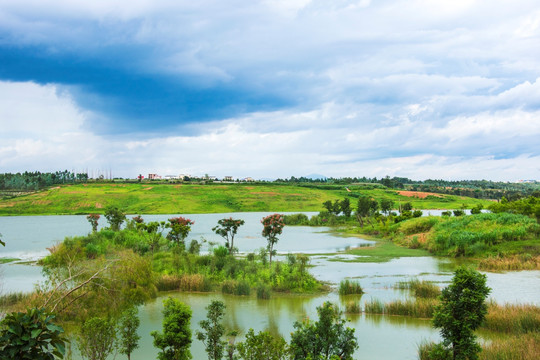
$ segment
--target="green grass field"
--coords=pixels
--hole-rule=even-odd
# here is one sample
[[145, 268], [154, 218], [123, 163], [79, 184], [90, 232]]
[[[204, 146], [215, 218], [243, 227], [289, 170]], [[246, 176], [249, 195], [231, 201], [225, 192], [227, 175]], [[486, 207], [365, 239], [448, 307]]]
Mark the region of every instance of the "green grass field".
[[0, 200], [0, 215], [39, 215], [103, 213], [105, 207], [112, 205], [121, 207], [125, 212], [133, 214], [219, 213], [226, 212], [249, 212], [260, 211], [283, 212], [318, 211], [322, 210], [322, 203], [327, 200], [334, 200], [349, 197], [354, 208], [357, 196], [366, 195], [378, 200], [385, 198], [393, 199], [396, 208], [400, 203], [411, 202], [414, 208], [423, 209], [449, 209], [460, 208], [464, 205], [469, 208], [479, 203], [486, 205], [488, 201], [450, 195], [432, 196], [422, 199], [400, 195], [396, 190], [366, 186], [349, 186], [350, 192], [344, 186], [324, 185], [304, 186], [273, 184], [154, 184], [150, 183], [132, 184], [93, 183], [56, 187], [32, 194], [8, 199]]

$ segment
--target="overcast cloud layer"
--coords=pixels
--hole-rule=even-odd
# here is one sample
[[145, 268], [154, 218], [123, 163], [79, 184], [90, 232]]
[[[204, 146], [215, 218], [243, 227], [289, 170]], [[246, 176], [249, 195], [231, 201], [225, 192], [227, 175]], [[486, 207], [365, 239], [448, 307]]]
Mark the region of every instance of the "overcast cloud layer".
[[512, 180], [540, 178], [540, 5], [537, 0], [493, 1], [453, 0], [310, 1], [306, 0], [227, 1], [73, 0], [0, 0], [0, 172], [73, 170], [95, 172], [111, 170], [114, 176], [135, 177], [140, 173], [181, 174], [266, 178], [297, 176], [318, 173], [328, 176], [406, 176], [417, 180], [427, 178]]

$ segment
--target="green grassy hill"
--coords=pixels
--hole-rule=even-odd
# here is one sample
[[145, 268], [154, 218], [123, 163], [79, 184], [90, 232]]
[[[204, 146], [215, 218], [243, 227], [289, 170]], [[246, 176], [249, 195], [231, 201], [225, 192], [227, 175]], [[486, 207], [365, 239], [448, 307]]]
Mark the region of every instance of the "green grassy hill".
[[356, 197], [366, 195], [378, 200], [385, 198], [393, 199], [397, 208], [400, 203], [411, 202], [416, 209], [451, 209], [460, 208], [464, 205], [469, 208], [479, 203], [487, 205], [488, 201], [449, 195], [429, 195], [418, 193], [425, 198], [411, 197], [411, 194], [401, 195], [395, 190], [372, 186], [360, 185], [348, 186], [330, 185], [239, 184], [154, 184], [150, 183], [134, 184], [93, 183], [85, 184], [60, 186], [32, 194], [9, 199], [0, 200], [0, 215], [73, 214], [103, 213], [105, 207], [113, 204], [122, 208], [128, 213], [138, 214], [213, 213], [263, 211], [281, 212], [318, 211], [322, 210], [322, 203], [327, 200], [334, 200], [349, 197], [353, 206], [356, 207]]

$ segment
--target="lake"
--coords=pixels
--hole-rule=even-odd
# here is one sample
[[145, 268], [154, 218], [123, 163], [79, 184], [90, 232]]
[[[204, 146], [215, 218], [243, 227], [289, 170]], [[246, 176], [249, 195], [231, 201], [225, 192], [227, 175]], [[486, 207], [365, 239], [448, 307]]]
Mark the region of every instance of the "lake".
[[[335, 284], [345, 278], [358, 279], [367, 293], [359, 298], [362, 303], [373, 298], [387, 301], [410, 296], [407, 292], [394, 289], [394, 284], [414, 277], [433, 281], [443, 287], [450, 281], [457, 264], [453, 260], [430, 257], [400, 258], [381, 263], [364, 263], [331, 261], [336, 256], [318, 255], [372, 242], [356, 237], [345, 237], [332, 234], [328, 228], [295, 227], [284, 227], [283, 234], [276, 246], [278, 253], [299, 252], [312, 254], [310, 272], [318, 279]], [[198, 322], [207, 316], [205, 308], [214, 298], [222, 301], [228, 306], [224, 324], [230, 329], [237, 329], [245, 333], [250, 327], [256, 330], [267, 330], [289, 339], [295, 321], [308, 317], [312, 319], [316, 318], [316, 307], [328, 300], [343, 305], [351, 298], [339, 296], [335, 291], [328, 294], [314, 296], [280, 295], [267, 300], [231, 295], [168, 292], [140, 307], [141, 326], [139, 330], [141, 337], [140, 348], [132, 354], [132, 360], [142, 360], [156, 358], [157, 351], [152, 345], [150, 331], [161, 330], [162, 311], [162, 300], [167, 296], [178, 297], [193, 309], [192, 325], [193, 333], [198, 329]], [[349, 326], [354, 327], [360, 348], [355, 355], [355, 359], [416, 359], [417, 345], [424, 340], [439, 338], [437, 331], [431, 327], [429, 321], [396, 316], [363, 315], [349, 316]], [[24, 216], [20, 217], [0, 217], [0, 229], [7, 247], [0, 249], [0, 258], [36, 259], [48, 254], [46, 249], [67, 236], [84, 235], [90, 231], [90, 225], [84, 216]], [[244, 253], [254, 251], [266, 245], [266, 241], [261, 235], [262, 226], [259, 220], [270, 213], [234, 213], [230, 214], [184, 214], [195, 222], [188, 239], [202, 239], [223, 243], [222, 239], [211, 231], [219, 219], [230, 216], [246, 220], [245, 225], [240, 228], [234, 244]], [[540, 271], [521, 271], [504, 273], [487, 273], [488, 284], [492, 289], [491, 298], [498, 303], [532, 303], [540, 305]], [[33, 284], [41, 279], [40, 267], [10, 263], [1, 265], [3, 292], [32, 290]], [[195, 360], [206, 358], [202, 343], [194, 338], [192, 352]], [[145, 221], [165, 220], [175, 215], [143, 215]], [[99, 220], [102, 226], [107, 223], [103, 217]]]

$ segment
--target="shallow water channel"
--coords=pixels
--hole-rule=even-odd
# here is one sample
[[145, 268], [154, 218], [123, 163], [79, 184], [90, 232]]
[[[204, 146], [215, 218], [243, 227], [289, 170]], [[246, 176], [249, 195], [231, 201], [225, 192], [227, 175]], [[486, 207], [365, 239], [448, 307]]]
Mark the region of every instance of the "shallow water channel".
[[[299, 252], [312, 254], [310, 270], [316, 278], [335, 284], [345, 278], [354, 278], [359, 280], [366, 293], [357, 299], [362, 303], [373, 298], [387, 301], [410, 296], [407, 292], [394, 289], [394, 284], [414, 277], [433, 281], [443, 286], [448, 283], [457, 264], [451, 260], [428, 257], [398, 258], [382, 263], [370, 263], [334, 261], [340, 259], [351, 260], [355, 259], [345, 255], [315, 255], [331, 253], [370, 242], [356, 237], [345, 237], [332, 234], [328, 228], [286, 227], [276, 247], [279, 253]], [[151, 330], [161, 330], [162, 300], [167, 296], [177, 297], [190, 306], [193, 312], [192, 325], [193, 334], [199, 328], [197, 323], [206, 316], [205, 308], [211, 300], [218, 299], [224, 301], [227, 307], [225, 324], [228, 329], [237, 329], [244, 333], [250, 328], [270, 331], [290, 339], [294, 321], [306, 318], [316, 319], [316, 307], [328, 300], [343, 305], [353, 298], [340, 296], [334, 291], [328, 294], [312, 296], [275, 295], [269, 300], [257, 300], [255, 296], [247, 297], [218, 294], [182, 293], [165, 293], [139, 308], [141, 323], [139, 332], [141, 336], [140, 347], [132, 355], [133, 360], [156, 359], [157, 350], [152, 346]], [[348, 317], [350, 326], [355, 328], [359, 346], [354, 359], [416, 359], [417, 345], [424, 340], [439, 339], [437, 331], [431, 327], [429, 321], [396, 316], [357, 315]], [[67, 236], [84, 235], [91, 230], [85, 216], [23, 216], [19, 217], [0, 217], [0, 231], [7, 246], [0, 250], [0, 258], [37, 259], [47, 254], [46, 249]], [[230, 216], [243, 219], [247, 222], [240, 229], [235, 242], [241, 252], [255, 251], [266, 244], [261, 235], [260, 219], [270, 213], [223, 214], [185, 215], [196, 222], [188, 239], [224, 242], [211, 231], [219, 219]], [[540, 270], [502, 273], [487, 273], [489, 285], [492, 289], [491, 297], [495, 302], [534, 303], [540, 306]], [[15, 263], [0, 265], [2, 292], [30, 291], [35, 283], [42, 279], [39, 267]], [[192, 354], [194, 359], [206, 359], [202, 343], [193, 336]], [[165, 220], [173, 215], [143, 215], [144, 221]]]

